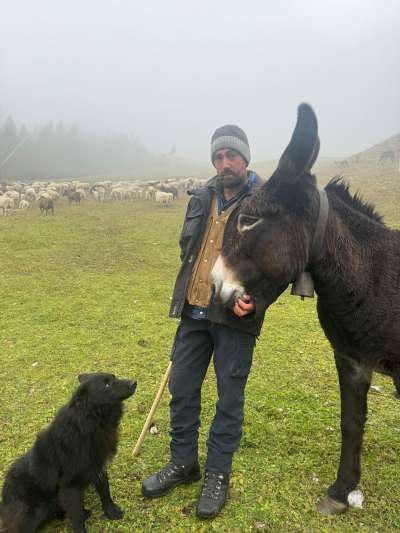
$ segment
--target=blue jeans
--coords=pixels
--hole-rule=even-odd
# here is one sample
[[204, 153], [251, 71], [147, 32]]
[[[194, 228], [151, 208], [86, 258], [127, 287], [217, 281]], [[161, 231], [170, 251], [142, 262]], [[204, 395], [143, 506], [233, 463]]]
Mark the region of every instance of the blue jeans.
[[251, 366], [256, 337], [225, 326], [213, 323], [207, 320], [197, 320], [183, 316], [177, 330], [172, 350], [171, 358], [173, 362], [169, 385], [171, 397], [170, 406], [171, 434], [171, 460], [177, 464], [188, 464], [196, 460], [198, 455], [198, 429], [200, 425], [201, 389], [212, 355], [217, 382], [218, 399], [214, 418], [211, 426], [207, 443], [208, 450], [206, 464], [206, 469], [230, 474], [233, 455], [239, 445], [242, 431], [245, 386]]

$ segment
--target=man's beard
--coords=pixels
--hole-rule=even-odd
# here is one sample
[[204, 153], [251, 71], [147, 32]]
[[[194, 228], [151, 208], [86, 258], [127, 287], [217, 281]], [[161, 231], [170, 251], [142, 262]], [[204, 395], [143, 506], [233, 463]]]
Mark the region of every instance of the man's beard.
[[228, 189], [234, 189], [238, 188], [246, 183], [247, 177], [247, 173], [243, 175], [238, 175], [232, 172], [224, 172], [218, 176], [218, 180], [222, 187]]

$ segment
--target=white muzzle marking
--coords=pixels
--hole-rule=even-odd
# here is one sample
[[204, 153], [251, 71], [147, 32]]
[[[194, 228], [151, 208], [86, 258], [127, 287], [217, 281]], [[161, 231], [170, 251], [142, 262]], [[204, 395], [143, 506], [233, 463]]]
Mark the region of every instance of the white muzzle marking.
[[237, 299], [245, 293], [245, 289], [238, 281], [233, 271], [227, 268], [221, 255], [220, 255], [214, 265], [212, 272], [212, 277], [215, 287], [216, 293], [225, 304], [234, 294]]

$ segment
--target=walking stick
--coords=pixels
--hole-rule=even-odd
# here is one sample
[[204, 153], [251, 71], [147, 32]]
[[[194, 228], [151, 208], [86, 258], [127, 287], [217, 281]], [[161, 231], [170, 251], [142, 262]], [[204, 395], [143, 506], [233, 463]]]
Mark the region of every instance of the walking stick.
[[166, 370], [163, 376], [156, 396], [154, 400], [140, 435], [133, 450], [132, 455], [136, 457], [139, 453], [146, 434], [150, 426], [154, 416], [156, 410], [159, 404], [170, 375], [172, 366], [172, 361], [170, 361]]

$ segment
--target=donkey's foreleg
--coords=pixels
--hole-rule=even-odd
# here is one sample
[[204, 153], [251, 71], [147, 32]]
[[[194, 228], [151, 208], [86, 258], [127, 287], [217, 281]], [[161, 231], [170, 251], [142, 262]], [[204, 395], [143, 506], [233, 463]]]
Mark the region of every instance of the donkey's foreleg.
[[342, 436], [341, 455], [336, 482], [329, 487], [327, 496], [319, 503], [319, 510], [324, 514], [337, 514], [345, 511], [348, 506], [347, 495], [356, 488], [360, 479], [361, 472], [360, 463], [363, 435], [367, 412], [367, 394], [369, 389], [372, 373], [371, 369], [359, 365], [354, 361], [340, 356], [340, 354], [335, 353], [335, 361], [339, 377], [341, 401], [341, 432]]

